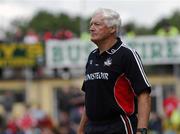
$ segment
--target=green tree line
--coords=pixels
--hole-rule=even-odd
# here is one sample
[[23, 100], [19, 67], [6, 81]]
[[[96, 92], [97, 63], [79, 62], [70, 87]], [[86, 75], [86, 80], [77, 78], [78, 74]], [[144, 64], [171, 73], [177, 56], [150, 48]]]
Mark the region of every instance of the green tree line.
[[[54, 14], [47, 11], [42, 10], [33, 16], [31, 20], [26, 21], [18, 19], [17, 19], [12, 22], [12, 26], [21, 28], [24, 32], [26, 32], [28, 28], [32, 28], [36, 30], [36, 32], [41, 33], [42, 33], [47, 30], [54, 32], [54, 33], [63, 28], [71, 30], [76, 36], [79, 36], [82, 31], [88, 31], [89, 22], [90, 18], [86, 18], [86, 19], [79, 16], [72, 17], [65, 13], [62, 13]], [[160, 20], [152, 27], [151, 28], [143, 26], [139, 26], [137, 25], [133, 22], [131, 22], [124, 24], [122, 28], [126, 30], [123, 31], [132, 30], [138, 35], [144, 35], [151, 34], [155, 34], [158, 29], [161, 28], [164, 23], [168, 23], [171, 25], [176, 26], [180, 31], [180, 11], [176, 10], [171, 16], [165, 17]], [[82, 28], [82, 24], [84, 25]]]

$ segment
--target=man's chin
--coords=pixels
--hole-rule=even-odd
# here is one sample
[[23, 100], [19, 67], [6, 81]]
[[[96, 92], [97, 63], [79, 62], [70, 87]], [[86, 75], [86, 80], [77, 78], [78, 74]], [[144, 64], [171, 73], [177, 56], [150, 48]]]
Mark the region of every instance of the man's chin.
[[99, 40], [97, 40], [92, 38], [90, 40], [95, 43]]

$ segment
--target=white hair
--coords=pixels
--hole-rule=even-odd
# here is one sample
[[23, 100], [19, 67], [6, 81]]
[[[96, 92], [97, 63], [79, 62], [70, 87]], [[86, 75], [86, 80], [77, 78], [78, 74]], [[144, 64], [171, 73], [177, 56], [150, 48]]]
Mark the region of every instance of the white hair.
[[116, 11], [109, 9], [103, 8], [99, 8], [101, 9], [97, 9], [94, 13], [93, 16], [97, 14], [102, 14], [104, 18], [104, 21], [108, 27], [109, 27], [115, 26], [116, 28], [116, 32], [118, 36], [120, 32], [121, 23], [121, 19], [119, 13], [116, 12]]

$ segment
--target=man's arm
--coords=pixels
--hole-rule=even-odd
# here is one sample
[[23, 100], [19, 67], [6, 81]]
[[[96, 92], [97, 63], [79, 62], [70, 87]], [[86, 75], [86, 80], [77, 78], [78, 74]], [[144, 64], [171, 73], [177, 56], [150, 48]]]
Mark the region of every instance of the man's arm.
[[86, 110], [84, 106], [84, 109], [81, 119], [80, 123], [77, 134], [84, 134], [85, 128], [87, 124], [88, 120], [88, 118], [86, 114]]
[[148, 126], [148, 122], [151, 109], [151, 98], [149, 94], [149, 92], [145, 91], [147, 92], [142, 92], [138, 97], [138, 123], [137, 128], [147, 128]]

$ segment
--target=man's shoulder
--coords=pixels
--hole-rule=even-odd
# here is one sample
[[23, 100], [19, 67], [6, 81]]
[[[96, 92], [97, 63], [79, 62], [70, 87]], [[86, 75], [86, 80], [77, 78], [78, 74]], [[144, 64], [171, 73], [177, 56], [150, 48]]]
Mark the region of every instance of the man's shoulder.
[[118, 52], [124, 55], [132, 55], [134, 51], [135, 52], [136, 51], [127, 45], [123, 43], [121, 45], [121, 50], [120, 48]]
[[95, 56], [95, 55], [97, 52], [97, 48], [93, 50], [89, 53], [88, 58], [88, 60], [94, 56]]
[[92, 50], [89, 55], [90, 56], [92, 56], [96, 54], [98, 50], [97, 47], [96, 49]]
[[125, 59], [130, 59], [128, 60], [132, 59], [130, 60], [135, 59], [138, 58], [136, 57], [140, 58], [140, 56], [138, 52], [137, 53], [136, 49], [134, 49], [127, 45], [123, 44], [122, 47], [121, 52], [122, 52]]

